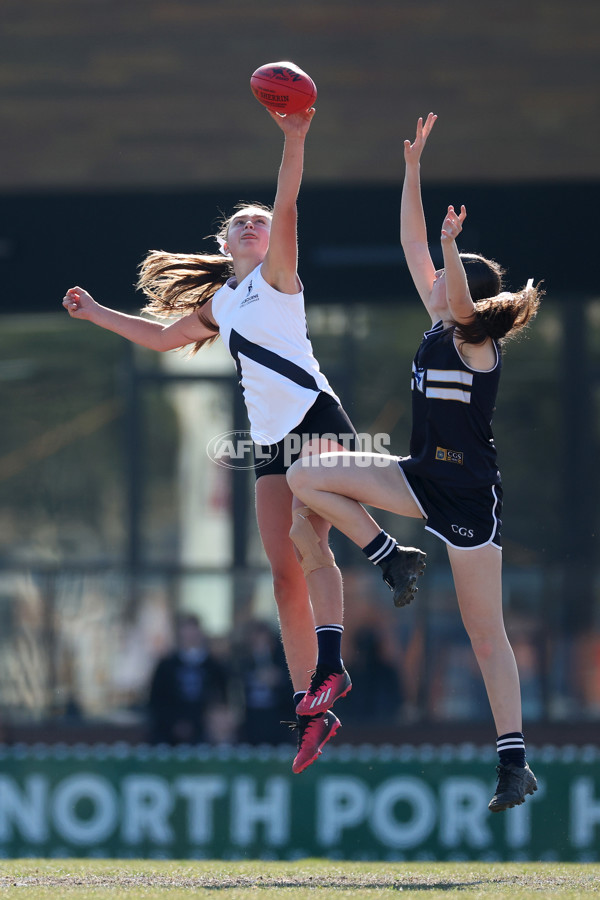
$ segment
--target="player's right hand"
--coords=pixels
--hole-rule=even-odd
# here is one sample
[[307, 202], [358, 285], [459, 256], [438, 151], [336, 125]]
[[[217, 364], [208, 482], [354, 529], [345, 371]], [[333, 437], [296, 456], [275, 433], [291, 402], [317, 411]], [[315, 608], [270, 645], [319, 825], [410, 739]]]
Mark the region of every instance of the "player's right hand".
[[305, 138], [316, 110], [313, 106], [310, 109], [291, 114], [281, 115], [271, 110], [266, 109], [272, 119], [277, 123], [286, 136]]
[[81, 287], [75, 286], [68, 290], [62, 302], [62, 304], [68, 312], [70, 316], [74, 318], [85, 319], [90, 319], [93, 308], [96, 304], [90, 294]]

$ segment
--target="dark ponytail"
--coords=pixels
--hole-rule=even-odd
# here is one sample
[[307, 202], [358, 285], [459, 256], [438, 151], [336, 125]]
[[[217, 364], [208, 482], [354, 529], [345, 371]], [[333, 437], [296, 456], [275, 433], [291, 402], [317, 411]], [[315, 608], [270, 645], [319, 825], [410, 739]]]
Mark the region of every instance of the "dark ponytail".
[[503, 270], [497, 262], [475, 254], [459, 254], [465, 270], [470, 293], [476, 308], [474, 316], [468, 323], [456, 323], [455, 328], [458, 338], [466, 343], [479, 344], [490, 338], [500, 343], [514, 336], [526, 326], [536, 315], [543, 292], [539, 284], [534, 286], [532, 280], [521, 290], [514, 293], [502, 290]]

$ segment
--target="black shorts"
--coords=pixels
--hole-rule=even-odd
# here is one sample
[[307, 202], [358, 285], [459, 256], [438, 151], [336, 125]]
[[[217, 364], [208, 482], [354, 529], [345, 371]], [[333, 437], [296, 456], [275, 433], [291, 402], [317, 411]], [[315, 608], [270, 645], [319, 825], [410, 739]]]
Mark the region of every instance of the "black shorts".
[[332, 395], [322, 391], [318, 394], [317, 398], [300, 423], [280, 441], [271, 445], [254, 445], [255, 473], [257, 479], [265, 475], [278, 474], [285, 474], [290, 466], [299, 458], [302, 447], [309, 440], [319, 437], [337, 441], [345, 450], [352, 451], [356, 449], [356, 432], [347, 414]]
[[500, 484], [471, 489], [448, 487], [406, 471], [402, 467], [403, 458], [398, 463], [413, 497], [427, 522], [426, 528], [451, 546], [464, 549], [475, 549], [491, 544], [501, 548], [501, 520], [503, 492]]

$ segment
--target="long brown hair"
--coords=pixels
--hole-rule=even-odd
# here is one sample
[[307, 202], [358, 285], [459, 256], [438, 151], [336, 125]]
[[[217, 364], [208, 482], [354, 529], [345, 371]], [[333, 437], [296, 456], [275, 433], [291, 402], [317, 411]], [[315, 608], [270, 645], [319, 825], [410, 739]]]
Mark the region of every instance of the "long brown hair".
[[[215, 334], [195, 343], [191, 352], [195, 354], [203, 346], [212, 344], [219, 336], [219, 329], [201, 310], [234, 272], [232, 258], [221, 254], [180, 254], [152, 249], [141, 263], [136, 288], [142, 291], [148, 301], [141, 311], [159, 317], [184, 316], [196, 310], [201, 323]], [[231, 220], [244, 209], [257, 209], [271, 214], [271, 209], [259, 203], [248, 203], [240, 202], [234, 208], [234, 212], [229, 216], [223, 216], [218, 224], [218, 232], [213, 236], [222, 247], [226, 239]]]
[[203, 314], [202, 309], [232, 273], [231, 260], [218, 255], [177, 254], [154, 250], [149, 252], [141, 264], [136, 287], [144, 293], [149, 302], [141, 310], [157, 317], [184, 316], [196, 310], [201, 323], [214, 332], [214, 335], [195, 343], [192, 353], [196, 352], [203, 346], [214, 342], [219, 336], [218, 327]]
[[523, 330], [537, 313], [540, 301], [544, 293], [539, 284], [534, 286], [532, 281], [516, 292], [503, 291], [503, 281], [504, 271], [499, 264], [480, 255], [479, 254], [459, 254], [464, 267], [471, 296], [475, 305], [474, 317], [468, 323], [455, 323], [455, 330], [460, 340], [466, 343], [479, 344], [490, 338], [502, 344]]

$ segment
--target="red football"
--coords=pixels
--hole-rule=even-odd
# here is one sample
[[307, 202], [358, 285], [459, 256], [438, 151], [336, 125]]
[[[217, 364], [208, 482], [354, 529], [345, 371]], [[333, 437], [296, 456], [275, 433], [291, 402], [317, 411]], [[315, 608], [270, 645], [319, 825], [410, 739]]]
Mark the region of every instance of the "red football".
[[253, 93], [260, 103], [272, 111], [282, 114], [290, 114], [309, 109], [313, 106], [317, 96], [317, 90], [313, 81], [306, 73], [293, 63], [288, 61], [265, 64], [260, 67], [252, 74], [250, 82]]

